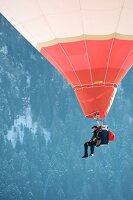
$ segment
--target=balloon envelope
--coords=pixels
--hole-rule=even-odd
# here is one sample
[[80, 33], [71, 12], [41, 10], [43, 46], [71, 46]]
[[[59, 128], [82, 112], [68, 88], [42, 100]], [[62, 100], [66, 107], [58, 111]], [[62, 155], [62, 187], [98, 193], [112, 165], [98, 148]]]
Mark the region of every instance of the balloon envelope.
[[53, 65], [65, 78], [73, 88], [77, 98], [86, 117], [93, 118], [97, 112], [99, 113], [101, 118], [106, 116], [111, 106], [119, 83], [133, 64], [133, 1], [131, 0], [84, 0], [81, 1], [77, 0], [37, 0], [39, 1], [33, 0], [9, 0], [0, 0], [1, 12], [15, 27], [21, 33], [25, 36], [27, 40], [37, 48], [43, 56], [47, 58]]

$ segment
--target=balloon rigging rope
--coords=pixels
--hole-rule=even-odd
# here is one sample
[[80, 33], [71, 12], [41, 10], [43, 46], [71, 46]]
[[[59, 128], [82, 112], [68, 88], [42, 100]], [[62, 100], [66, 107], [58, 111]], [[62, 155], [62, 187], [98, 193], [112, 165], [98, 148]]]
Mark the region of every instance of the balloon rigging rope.
[[60, 42], [59, 45], [67, 59], [70, 65], [74, 72], [77, 79], [81, 86], [82, 84], [74, 68], [74, 67], [71, 62], [70, 59], [65, 51], [65, 50], [62, 46]]
[[[42, 10], [40, 6], [39, 7], [39, 8], [41, 11], [43, 17], [47, 24], [49, 28], [49, 29], [55, 38], [55, 39], [59, 45], [61, 49], [66, 57], [74, 73], [79, 83], [79, 85], [82, 85], [82, 83], [77, 74], [74, 68], [74, 67], [71, 62], [70, 59], [65, 51], [65, 50], [62, 46], [55, 34], [52, 28], [48, 22], [47, 18], [46, 17], [46, 16]], [[84, 103], [85, 108], [86, 107], [86, 103]], [[73, 87], [73, 86], [71, 83], [72, 87]]]
[[55, 39], [59, 45], [64, 54], [68, 61], [77, 79], [80, 85], [82, 85], [82, 84], [74, 68], [74, 67], [71, 62], [67, 54], [59, 41], [54, 32], [52, 28], [48, 22], [47, 18], [40, 6], [39, 4], [39, 8], [41, 12], [45, 22], [46, 22], [49, 28], [49, 29], [53, 35]]
[[[61, 44], [62, 43], [59, 43], [58, 39], [55, 34], [53, 30], [48, 22], [48, 21], [45, 15], [40, 6], [39, 7], [42, 13], [42, 15], [49, 28], [49, 29], [57, 41], [61, 49], [68, 61], [80, 85], [82, 86], [82, 84], [80, 79], [70, 59], [65, 50]], [[122, 11], [124, 7], [125, 0], [123, 0], [119, 16], [118, 20], [114, 34], [114, 37], [111, 43], [110, 49], [107, 61], [107, 65], [104, 79], [104, 83], [105, 83], [108, 71], [110, 59], [113, 47], [115, 40], [117, 30], [119, 25], [122, 12]], [[84, 38], [85, 50], [87, 58], [89, 69], [90, 75], [92, 86], [93, 88], [93, 81], [91, 69], [89, 56], [86, 42], [85, 38], [84, 29], [82, 13], [81, 4], [80, 0], [79, 0], [80, 10], [81, 15], [81, 19], [83, 34]], [[114, 83], [120, 73], [124, 65], [124, 64], [131, 53], [133, 49], [131, 49], [129, 53], [125, 59], [116, 77], [114, 81]], [[58, 66], [63, 75], [65, 75], [65, 74], [61, 68], [61, 67], [47, 51], [45, 51]], [[72, 87], [74, 87], [70, 80], [68, 81], [70, 82]], [[68, 77], [67, 78], [68, 80]]]
[[81, 21], [82, 29], [84, 40], [85, 50], [87, 58], [87, 60], [89, 68], [90, 75], [92, 86], [93, 88], [93, 82], [91, 68], [90, 61], [87, 47], [85, 36], [84, 26], [82, 12], [81, 5], [81, 1], [79, 0], [80, 11], [81, 17]]
[[[85, 50], [88, 64], [88, 68], [89, 68], [90, 75], [92, 86], [90, 87], [93, 87], [92, 73], [91, 70], [90, 61], [87, 47], [85, 36], [84, 30], [83, 19], [82, 13], [81, 4], [80, 0], [79, 1], [80, 11], [81, 21], [82, 29], [84, 40]], [[83, 103], [85, 108], [87, 109], [88, 107], [87, 103], [85, 102], [81, 102]], [[82, 91], [83, 93], [84, 91], [84, 87], [83, 89], [82, 84], [81, 82], [81, 87], [80, 87]]]
[[[55, 62], [63, 76], [65, 77], [65, 74], [61, 67], [52, 57], [43, 47], [43, 51], [51, 58], [51, 61], [52, 59], [54, 63]], [[67, 76], [67, 78], [72, 87], [74, 87], [72, 83], [69, 79]]]
[[[96, 115], [94, 114], [99, 113], [102, 111], [98, 110], [100, 111], [96, 111], [91, 113], [86, 114], [85, 117], [92, 115]], [[109, 100], [110, 102], [110, 97], [108, 97], [108, 100], [107, 100], [105, 105], [104, 106], [103, 111], [105, 109], [108, 104]], [[117, 91], [115, 87], [113, 98], [114, 99], [116, 91]], [[113, 100], [112, 101], [113, 103]], [[111, 106], [111, 105], [110, 104], [110, 106]], [[109, 108], [108, 107], [108, 109], [109, 109]]]
[[119, 16], [118, 21], [116, 25], [116, 26], [113, 39], [111, 44], [108, 58], [107, 62], [107, 66], [104, 79], [104, 84], [106, 81], [106, 79], [109, 66], [110, 59], [111, 55], [115, 40], [117, 32], [118, 26], [119, 26], [120, 20], [124, 6], [125, 2], [125, 0], [123, 0], [122, 5], [121, 7]]
[[129, 52], [122, 64], [116, 77], [114, 81], [114, 84], [116, 80], [120, 73], [124, 67], [124, 65], [126, 62], [128, 58], [131, 54], [133, 50], [133, 47]]

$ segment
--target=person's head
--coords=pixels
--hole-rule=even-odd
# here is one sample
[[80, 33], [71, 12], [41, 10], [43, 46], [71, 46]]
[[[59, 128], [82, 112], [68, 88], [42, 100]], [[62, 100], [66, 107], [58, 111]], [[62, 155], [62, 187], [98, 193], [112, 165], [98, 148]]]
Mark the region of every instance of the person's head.
[[95, 125], [91, 128], [92, 130], [93, 131], [97, 130], [98, 127]]

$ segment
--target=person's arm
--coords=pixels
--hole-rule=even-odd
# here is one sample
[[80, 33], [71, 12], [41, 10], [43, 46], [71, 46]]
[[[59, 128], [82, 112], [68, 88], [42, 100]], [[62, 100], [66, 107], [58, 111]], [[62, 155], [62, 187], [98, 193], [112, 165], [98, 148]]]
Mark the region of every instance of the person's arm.
[[94, 132], [92, 137], [91, 140], [91, 141], [95, 141], [97, 138], [97, 134], [98, 133]]

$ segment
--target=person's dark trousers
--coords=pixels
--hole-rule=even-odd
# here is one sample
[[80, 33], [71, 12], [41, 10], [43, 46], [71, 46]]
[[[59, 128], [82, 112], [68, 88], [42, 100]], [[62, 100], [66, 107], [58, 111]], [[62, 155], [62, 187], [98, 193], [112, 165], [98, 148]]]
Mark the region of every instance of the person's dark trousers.
[[94, 154], [94, 147], [96, 146], [96, 142], [92, 141], [88, 141], [90, 142], [86, 142], [84, 145], [84, 148], [85, 154], [88, 154], [88, 146], [90, 146], [90, 153], [93, 154]]

